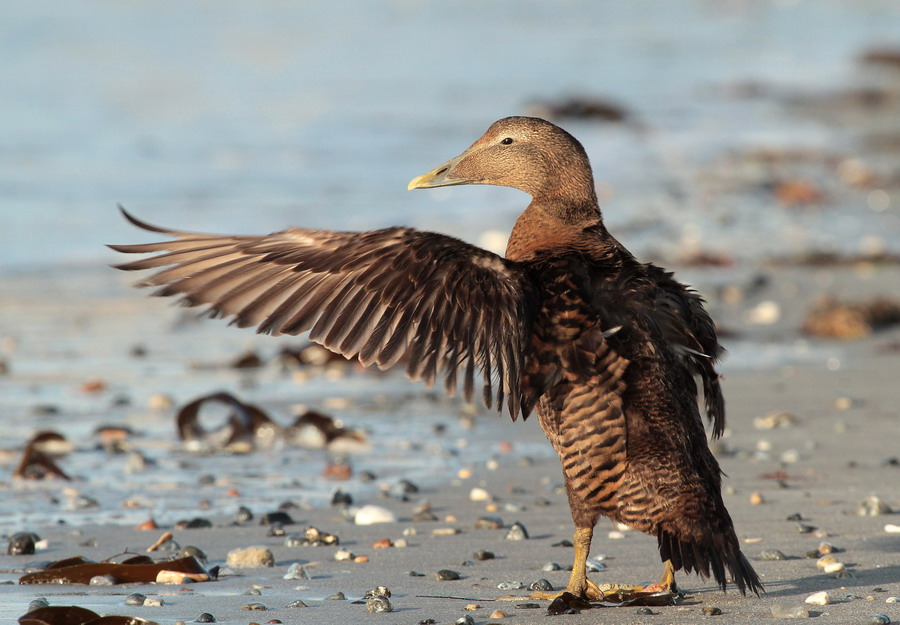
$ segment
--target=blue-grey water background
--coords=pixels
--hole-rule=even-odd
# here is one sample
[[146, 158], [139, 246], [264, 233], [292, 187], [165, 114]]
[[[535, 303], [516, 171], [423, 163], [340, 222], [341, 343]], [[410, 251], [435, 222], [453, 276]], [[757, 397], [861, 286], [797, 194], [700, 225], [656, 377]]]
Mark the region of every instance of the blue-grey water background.
[[[316, 378], [303, 386], [271, 367], [249, 384], [235, 371], [191, 369], [193, 363], [224, 362], [247, 347], [271, 356], [283, 345], [215, 322], [190, 323], [182, 312], [128, 290], [132, 278], [106, 268], [118, 258], [103, 245], [147, 240], [115, 211], [119, 202], [152, 223], [180, 229], [257, 234], [296, 226], [356, 230], [403, 224], [439, 231], [498, 249], [527, 198], [516, 190], [481, 187], [406, 193], [406, 181], [461, 152], [497, 117], [534, 112], [538, 103], [579, 94], [617, 102], [630, 114], [623, 125], [562, 119], [590, 153], [609, 229], [644, 259], [676, 264], [689, 251], [730, 257], [732, 266], [697, 277], [702, 289], [745, 279], [761, 261], [816, 252], [900, 252], [899, 202], [889, 189], [850, 189], [831, 175], [841, 163], [858, 164], [859, 135], [828, 115], [829, 93], [884, 83], [885, 77], [858, 62], [865, 49], [900, 44], [900, 4], [892, 1], [477, 2], [186, 2], [136, 0], [125, 2], [7, 2], [0, 9], [0, 333], [11, 373], [1, 379], [3, 444], [13, 449], [39, 427], [61, 430], [80, 447], [65, 465], [78, 477], [67, 501], [53, 484], [10, 484], [8, 463], [0, 479], [9, 493], [0, 520], [7, 531], [41, 518], [135, 521], [154, 515], [166, 523], [189, 515], [203, 496], [218, 510], [230, 509], [225, 491], [236, 485], [259, 510], [290, 497], [320, 505], [334, 486], [319, 478], [325, 455], [291, 449], [240, 456], [191, 457], [178, 450], [171, 413], [150, 413], [148, 398], [162, 392], [180, 403], [222, 387], [272, 408], [283, 425], [290, 420], [290, 405], [351, 397], [340, 417], [371, 432], [374, 451], [360, 462], [386, 478], [444, 479], [467, 462], [494, 454], [501, 430], [467, 441], [454, 403], [426, 401], [399, 377]], [[761, 154], [793, 154], [786, 176], [812, 179], [830, 198], [824, 205], [786, 210], [759, 189], [769, 172]], [[124, 474], [124, 460], [93, 451], [93, 428], [107, 422], [130, 424], [147, 442], [137, 444], [157, 465], [139, 474]], [[727, 367], [774, 366], [801, 359], [827, 360], [821, 348], [787, 340], [769, 344], [733, 341]], [[111, 390], [97, 395], [81, 393], [80, 382], [102, 378]], [[861, 163], [877, 172], [892, 165], [891, 156], [874, 153]], [[195, 488], [201, 474], [225, 475], [217, 491]], [[443, 439], [431, 436], [435, 420], [452, 424]], [[128, 356], [134, 344], [149, 346], [146, 361]], [[35, 416], [36, 405], [55, 405], [58, 415]], [[523, 444], [523, 453], [551, 453], [536, 442]], [[98, 500], [99, 507], [79, 509], [80, 494]]]

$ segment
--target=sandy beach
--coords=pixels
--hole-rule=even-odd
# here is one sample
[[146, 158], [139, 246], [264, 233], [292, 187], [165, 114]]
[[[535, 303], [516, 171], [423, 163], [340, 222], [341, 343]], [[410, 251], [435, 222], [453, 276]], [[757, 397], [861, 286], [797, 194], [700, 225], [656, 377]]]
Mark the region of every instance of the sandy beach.
[[[132, 449], [158, 459], [142, 483], [123, 470], [121, 457], [93, 449], [97, 438], [89, 431], [69, 435], [82, 451], [60, 461], [62, 468], [76, 469], [73, 482], [4, 480], [4, 498], [41, 514], [4, 516], [5, 532], [32, 531], [48, 542], [33, 555], [0, 557], [4, 590], [0, 618], [11, 623], [35, 598], [44, 597], [53, 605], [79, 605], [99, 613], [137, 616], [161, 623], [190, 622], [206, 611], [219, 622], [412, 623], [451, 623], [469, 614], [476, 623], [545, 623], [547, 602], [528, 600], [527, 586], [544, 577], [556, 588], [565, 587], [572, 551], [560, 544], [572, 531], [558, 464], [533, 419], [523, 424], [481, 411], [474, 415], [452, 401], [416, 404], [427, 392], [396, 377], [354, 372], [343, 378], [341, 389], [363, 388], [337, 412], [349, 424], [385, 432], [372, 451], [348, 456], [357, 474], [342, 482], [315, 482], [331, 454], [303, 450], [310, 463], [292, 472], [283, 459], [291, 450], [260, 450], [244, 455], [189, 456], [174, 438], [174, 408], [154, 413], [145, 402], [172, 371], [191, 362], [180, 341], [191, 334], [232, 344], [210, 344], [208, 363], [253, 347], [266, 354], [268, 337], [253, 337], [212, 320], [190, 325], [190, 333], [172, 329], [184, 312], [126, 290], [106, 297], [99, 309], [94, 298], [82, 301], [72, 292], [66, 313], [28, 287], [35, 281], [24, 278], [15, 285], [35, 327], [59, 327], [84, 314], [80, 341], [62, 348], [56, 343], [22, 345], [10, 358], [5, 388], [53, 387], [57, 396], [77, 396], [81, 411], [109, 404], [116, 395], [132, 399], [123, 407], [107, 409], [103, 419], [133, 425]], [[821, 623], [867, 623], [878, 612], [897, 620], [897, 607], [887, 599], [900, 595], [900, 537], [884, 530], [898, 515], [857, 516], [857, 507], [871, 495], [898, 510], [896, 378], [900, 332], [893, 330], [858, 342], [797, 339], [795, 363], [754, 369], [725, 367], [729, 428], [716, 449], [726, 477], [726, 500], [744, 549], [769, 591], [761, 598], [722, 593], [700, 577], [680, 574], [676, 580], [686, 595], [681, 603], [640, 615], [637, 607], [599, 608], [558, 618], [573, 623], [693, 623], [708, 619], [734, 624], [770, 620], [775, 603], [804, 608]], [[215, 581], [189, 585], [61, 586], [14, 586], [19, 576], [45, 562], [80, 555], [96, 561], [125, 551], [142, 552], [177, 521], [199, 516], [210, 520], [212, 528], [172, 530], [179, 546], [196, 546], [227, 573]], [[592, 554], [604, 567], [591, 575], [597, 582], [650, 583], [662, 572], [654, 539], [599, 522]], [[271, 410], [273, 418], [285, 419], [281, 406], [313, 399], [328, 376], [320, 371], [301, 381], [282, 378], [273, 402], [265, 366], [252, 386], [231, 369], [187, 371], [195, 387], [207, 385], [209, 377]], [[413, 437], [394, 421], [365, 421], [366, 394], [379, 391], [403, 389], [424, 435]], [[339, 536], [341, 546], [289, 547], [257, 520], [284, 502], [295, 502], [286, 534], [303, 533], [308, 526]], [[394, 512], [396, 522], [360, 527], [321, 498], [335, 488], [352, 495], [354, 508], [371, 503]], [[72, 368], [52, 379], [34, 368], [32, 358], [53, 359], [52, 348], [60, 360], [100, 361], [105, 350], [118, 354], [127, 363], [92, 371]], [[266, 546], [274, 556], [273, 567], [237, 568], [225, 566], [229, 551], [250, 546]], [[758, 297], [775, 302], [788, 283], [813, 284], [811, 269], [773, 272], [776, 278]], [[796, 321], [789, 316], [777, 325], [742, 325], [752, 335], [733, 340], [736, 345], [791, 334]], [[830, 542], [845, 568], [840, 577], [822, 572], [807, 554]], [[353, 603], [378, 585], [390, 588], [392, 613], [367, 613], [365, 603]], [[831, 288], [849, 294], [859, 287], [858, 269], [833, 269]], [[738, 322], [754, 302], [732, 308], [714, 305], [726, 328]], [[143, 328], [143, 342], [154, 347], [143, 359], [127, 356], [135, 328]], [[99, 370], [110, 390], [92, 394], [76, 390]], [[98, 500], [98, 507], [65, 512], [74, 496], [67, 488]], [[132, 607], [123, 603], [135, 591], [163, 601], [162, 607]], [[187, 471], [188, 480], [173, 490], [160, 485], [173, 478], [173, 455]], [[437, 521], [413, 521], [417, 508], [427, 499]], [[831, 593], [832, 605], [808, 605], [804, 599], [822, 590]], [[310, 579], [282, 579], [294, 562], [302, 564]], [[437, 449], [452, 450], [434, 467], [419, 461]], [[527, 528], [528, 540], [505, 539], [516, 521]], [[367, 558], [366, 562], [334, 561], [339, 548]], [[237, 525], [234, 519], [239, 506], [248, 506], [256, 518]], [[475, 529], [481, 517], [500, 517], [499, 529]], [[67, 432], [64, 414], [37, 420]], [[388, 472], [367, 483], [359, 474], [376, 465]], [[438, 581], [434, 575], [444, 568], [460, 573], [459, 581]], [[401, 479], [411, 480], [420, 490], [401, 498]], [[138, 522], [155, 517], [159, 530], [137, 531]], [[373, 464], [385, 450], [399, 458], [394, 464]], [[791, 415], [768, 423], [754, 421], [775, 412]], [[471, 501], [472, 488], [483, 488], [489, 500]], [[241, 611], [249, 603], [264, 603], [265, 613]], [[522, 582], [522, 590], [498, 589], [503, 582]], [[372, 547], [384, 538], [407, 546]], [[478, 550], [492, 551], [495, 559], [477, 560]], [[704, 608], [720, 608], [722, 615], [705, 616]], [[892, 271], [875, 280], [884, 289]], [[122, 491], [110, 485], [119, 482], [135, 482]], [[56, 294], [72, 289], [59, 279]], [[784, 559], [763, 559], [777, 549]], [[542, 571], [552, 561], [563, 570]], [[309, 607], [286, 608], [298, 599]], [[326, 599], [342, 591], [347, 600]], [[490, 618], [496, 609], [509, 616]]]

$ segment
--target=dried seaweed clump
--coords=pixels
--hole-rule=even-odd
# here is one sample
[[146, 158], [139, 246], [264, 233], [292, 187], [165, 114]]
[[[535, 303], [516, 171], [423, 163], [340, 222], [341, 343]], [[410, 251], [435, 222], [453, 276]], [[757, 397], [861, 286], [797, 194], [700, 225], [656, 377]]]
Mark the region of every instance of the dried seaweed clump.
[[900, 302], [884, 297], [877, 297], [865, 302], [845, 303], [832, 296], [826, 296], [819, 301], [807, 315], [802, 326], [803, 332], [812, 336], [834, 338], [849, 340], [867, 337], [875, 331], [900, 323]]

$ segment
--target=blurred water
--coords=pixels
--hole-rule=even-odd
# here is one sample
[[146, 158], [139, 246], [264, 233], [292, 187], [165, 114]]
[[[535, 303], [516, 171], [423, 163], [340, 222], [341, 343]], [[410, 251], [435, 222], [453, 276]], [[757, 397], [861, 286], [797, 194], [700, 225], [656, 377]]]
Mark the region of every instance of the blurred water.
[[[752, 81], [816, 90], [848, 80], [858, 71], [853, 59], [867, 45], [896, 42], [900, 5], [893, 1], [823, 2], [606, 2], [472, 1], [449, 4], [420, 1], [314, 3], [271, 0], [253, 3], [124, 1], [6, 3], [0, 11], [0, 211], [0, 269], [81, 261], [100, 263], [112, 257], [101, 244], [140, 239], [114, 212], [119, 201], [151, 221], [186, 229], [250, 232], [272, 231], [290, 224], [337, 229], [365, 229], [398, 223], [439, 230], [476, 240], [486, 228], [507, 232], [527, 198], [507, 189], [453, 189], [430, 193], [405, 193], [405, 181], [464, 149], [495, 118], [524, 112], [533, 100], [587, 92], [614, 99], [634, 112], [643, 130], [571, 122], [566, 125], [587, 145], [598, 179], [614, 192], [605, 209], [610, 225], [634, 248], [663, 254], [683, 238], [687, 224], [722, 250], [740, 246], [744, 255], [778, 252], [834, 240], [835, 226], [826, 220], [793, 218], [735, 202], [723, 208], [691, 191], [697, 175], [716, 157], [734, 146], [828, 146], [839, 138], [827, 124], [788, 117], [773, 103], [730, 97], [728, 87]], [[898, 230], [896, 215], [865, 215], [837, 229], [852, 235]]]

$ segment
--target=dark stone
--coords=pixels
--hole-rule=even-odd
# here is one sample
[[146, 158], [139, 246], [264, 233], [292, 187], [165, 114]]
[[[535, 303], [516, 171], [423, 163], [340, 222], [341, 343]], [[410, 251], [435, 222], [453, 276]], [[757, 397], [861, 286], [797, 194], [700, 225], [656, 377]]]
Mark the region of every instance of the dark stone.
[[435, 578], [439, 581], [451, 581], [460, 579], [460, 574], [455, 571], [443, 569], [435, 573]]
[[287, 609], [302, 608], [309, 607], [301, 600], [296, 600], [284, 606]]
[[212, 623], [217, 622], [214, 616], [209, 613], [201, 613], [196, 620], [196, 622], [203, 623]]
[[20, 532], [11, 536], [8, 542], [7, 555], [33, 555], [35, 552], [35, 543], [41, 540], [38, 535], [30, 532]]
[[561, 595], [551, 602], [547, 609], [547, 614], [551, 616], [565, 614], [578, 614], [581, 610], [591, 608], [590, 603], [568, 592], [563, 592]]
[[713, 616], [722, 615], [723, 611], [717, 607], [704, 607], [703, 612], [704, 616]]
[[495, 554], [493, 552], [482, 550], [480, 550], [474, 553], [474, 558], [479, 561], [490, 560], [495, 558]]
[[181, 520], [175, 523], [174, 529], [179, 530], [211, 528], [212, 524], [209, 520], [200, 517], [196, 517], [189, 520]]
[[235, 521], [239, 523], [245, 523], [253, 520], [254, 516], [251, 510], [245, 506], [240, 506], [238, 510], [235, 515]]
[[294, 521], [288, 513], [279, 510], [274, 512], [269, 512], [263, 515], [260, 520], [260, 525], [266, 526], [269, 525], [287, 525], [294, 524]]
[[338, 490], [334, 494], [331, 501], [331, 506], [349, 506], [353, 504], [353, 500], [351, 495]]
[[572, 542], [568, 539], [564, 539], [564, 540], [558, 542], [551, 545], [553, 547], [561, 547], [570, 548], [574, 546]]
[[553, 591], [554, 589], [551, 583], [547, 579], [541, 578], [529, 585], [528, 589], [532, 591], [547, 592]]

